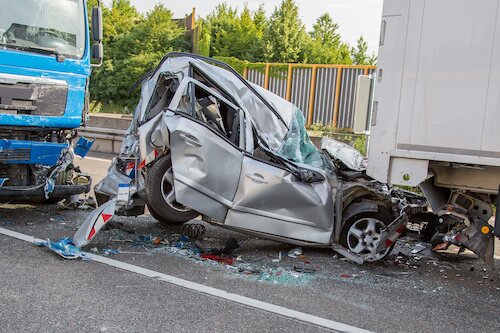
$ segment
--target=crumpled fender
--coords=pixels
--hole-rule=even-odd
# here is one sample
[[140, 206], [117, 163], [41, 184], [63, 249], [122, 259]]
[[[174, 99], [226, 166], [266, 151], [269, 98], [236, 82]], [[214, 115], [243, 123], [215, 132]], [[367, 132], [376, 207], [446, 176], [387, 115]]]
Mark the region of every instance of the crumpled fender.
[[362, 201], [364, 202], [358, 202], [352, 203], [344, 210], [342, 214], [342, 218], [343, 222], [344, 222], [357, 215], [366, 212], [378, 212], [379, 210], [379, 206], [377, 203], [373, 202], [366, 202]]

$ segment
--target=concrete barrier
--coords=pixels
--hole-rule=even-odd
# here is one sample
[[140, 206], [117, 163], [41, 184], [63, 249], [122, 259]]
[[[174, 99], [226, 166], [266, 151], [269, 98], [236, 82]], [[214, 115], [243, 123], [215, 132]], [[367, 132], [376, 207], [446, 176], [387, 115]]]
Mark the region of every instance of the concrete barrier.
[[[87, 126], [79, 128], [79, 135], [84, 136], [90, 139], [96, 139], [91, 150], [95, 152], [106, 153], [115, 155], [119, 154], [122, 142], [127, 129], [128, 129], [132, 120], [132, 115], [124, 115], [100, 113], [98, 114], [91, 114]], [[312, 142], [318, 147], [320, 147], [321, 136], [321, 132], [309, 132]]]
[[128, 115], [108, 114], [101, 113], [97, 114], [91, 114], [86, 126], [79, 128], [79, 135], [84, 136], [90, 139], [95, 139], [95, 141], [91, 151], [116, 155], [119, 154], [122, 142], [128, 128], [132, 120], [132, 116]]

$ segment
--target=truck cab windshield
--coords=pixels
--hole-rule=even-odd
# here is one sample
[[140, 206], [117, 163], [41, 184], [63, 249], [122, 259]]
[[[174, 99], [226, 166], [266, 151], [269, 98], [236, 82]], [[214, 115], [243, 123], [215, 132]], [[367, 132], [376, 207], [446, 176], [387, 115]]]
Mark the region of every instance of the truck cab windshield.
[[85, 51], [86, 40], [85, 27], [84, 0], [22, 0], [23, 4], [19, 5], [19, 1], [5, 0], [0, 0], [0, 47], [38, 53], [47, 54], [47, 50], [52, 50], [54, 54], [61, 54], [69, 58], [81, 59]]

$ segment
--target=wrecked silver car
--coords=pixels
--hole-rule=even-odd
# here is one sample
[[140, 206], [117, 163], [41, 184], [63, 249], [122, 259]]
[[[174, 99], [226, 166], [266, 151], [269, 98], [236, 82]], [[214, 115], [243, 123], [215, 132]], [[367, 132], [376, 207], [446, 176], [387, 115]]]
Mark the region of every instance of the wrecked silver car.
[[404, 230], [409, 210], [422, 209], [422, 205], [412, 205], [404, 195], [399, 195], [384, 185], [362, 177], [358, 171], [340, 173], [335, 161], [312, 144], [305, 129], [303, 114], [296, 106], [264, 89], [246, 81], [231, 67], [221, 62], [196, 55], [180, 53], [169, 53], [154, 71], [146, 74], [142, 79], [141, 98], [135, 111], [133, 122], [126, 135], [120, 155], [114, 159], [107, 177], [95, 187], [96, 197], [101, 206], [87, 220], [75, 235], [74, 242], [79, 247], [87, 244], [114, 214], [131, 216], [143, 214], [147, 205], [152, 216], [162, 223], [171, 224], [183, 223], [201, 215], [205, 221], [229, 229], [287, 243], [308, 246], [329, 247], [356, 262], [379, 260], [388, 254], [394, 242]]

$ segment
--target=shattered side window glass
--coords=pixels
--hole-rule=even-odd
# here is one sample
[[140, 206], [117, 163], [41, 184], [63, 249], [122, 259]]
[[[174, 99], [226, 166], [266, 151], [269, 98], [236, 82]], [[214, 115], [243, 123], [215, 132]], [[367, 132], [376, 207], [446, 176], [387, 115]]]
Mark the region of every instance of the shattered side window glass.
[[307, 133], [305, 126], [305, 120], [302, 111], [295, 107], [290, 129], [281, 146], [277, 153], [280, 156], [290, 161], [305, 164], [313, 167], [322, 169], [330, 173], [333, 171], [330, 163], [328, 163], [326, 156], [319, 150], [316, 147], [311, 141]]
[[186, 89], [185, 89], [181, 98], [179, 104], [175, 110], [181, 112], [186, 113], [192, 115], [192, 110], [190, 100], [191, 90], [193, 85], [192, 83], [187, 85]]
[[145, 121], [151, 120], [163, 110], [168, 107], [176, 91], [178, 84], [178, 80], [170, 77], [160, 76], [160, 77], [148, 105], [148, 109], [146, 112]]

